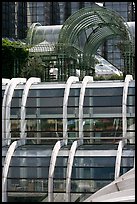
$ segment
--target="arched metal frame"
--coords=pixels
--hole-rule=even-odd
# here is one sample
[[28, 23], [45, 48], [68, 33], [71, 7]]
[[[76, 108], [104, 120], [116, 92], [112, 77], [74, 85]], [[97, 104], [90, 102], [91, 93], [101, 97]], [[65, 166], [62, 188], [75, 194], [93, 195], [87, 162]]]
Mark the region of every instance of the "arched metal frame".
[[10, 119], [10, 112], [11, 102], [15, 87], [19, 84], [21, 83], [25, 83], [26, 82], [26, 78], [15, 78], [11, 79], [11, 80], [6, 88], [6, 90], [4, 94], [3, 101], [3, 121], [4, 119], [3, 125], [4, 123], [3, 128], [3, 137], [6, 138], [6, 144], [10, 144], [10, 130], [11, 126]]
[[130, 42], [131, 40], [131, 35], [128, 29], [127, 30], [127, 25], [125, 25], [125, 21], [124, 18], [117, 13], [109, 9], [107, 9], [104, 7], [100, 7], [96, 6], [98, 7], [86, 8], [84, 8], [79, 10], [69, 17], [65, 22], [62, 28], [61, 29], [58, 42], [60, 43], [71, 44], [75, 44], [76, 39], [80, 33], [84, 30], [85, 31], [92, 27], [94, 33], [95, 29], [95, 27], [98, 28], [107, 27], [111, 30], [117, 34], [119, 28], [122, 31], [123, 28], [123, 34], [126, 34], [122, 37], [129, 39]]
[[26, 127], [26, 123], [25, 119], [26, 115], [26, 109], [25, 111], [26, 107], [26, 104], [29, 91], [30, 88], [32, 84], [41, 82], [41, 79], [39, 78], [32, 77], [28, 79], [24, 87], [22, 98], [21, 105], [21, 114], [20, 118], [21, 116], [20, 121], [20, 133], [21, 131], [20, 136], [21, 140], [22, 139], [26, 137], [25, 133]]
[[67, 121], [68, 123], [67, 118], [67, 113], [68, 99], [70, 90], [72, 83], [75, 83], [79, 81], [79, 78], [77, 77], [72, 76], [70, 77], [69, 78], [66, 83], [66, 87], [64, 93], [63, 108], [63, 139], [65, 144], [67, 145], [67, 128], [68, 126]]
[[123, 89], [123, 93], [122, 106], [122, 121], [123, 133], [123, 137], [126, 137], [127, 131], [127, 99], [128, 89], [129, 83], [132, 79], [133, 81], [133, 79], [132, 75], [126, 75], [125, 81]]
[[33, 43], [33, 35], [35, 31], [35, 29], [37, 26], [41, 26], [41, 24], [39, 23], [33, 23], [29, 29], [27, 35], [27, 44], [28, 44], [32, 45]]
[[23, 145], [25, 144], [25, 140], [17, 140], [19, 141], [14, 141], [9, 147], [7, 152], [6, 155], [3, 168], [2, 175], [2, 202], [7, 202], [7, 180], [9, 168], [12, 156], [13, 156], [14, 152], [18, 147]]
[[[135, 45], [134, 38], [128, 25], [124, 18], [116, 12], [104, 7], [96, 5], [89, 8], [83, 8], [79, 10], [73, 14], [67, 19], [63, 25], [47, 26], [42, 26], [38, 23], [33, 23], [28, 31], [27, 38], [27, 43], [31, 45], [37, 45], [30, 49], [30, 57], [36, 54], [40, 56], [43, 61], [45, 60], [45, 65], [52, 63], [53, 61], [51, 56], [56, 56], [55, 64], [58, 66], [58, 80], [66, 81], [68, 77], [72, 75], [73, 70], [75, 70], [75, 75], [78, 66], [80, 71], [81, 69], [80, 76], [82, 78], [86, 75], [93, 75], [95, 72], [95, 63], [94, 65], [96, 51], [106, 40], [118, 38], [121, 41], [119, 46], [123, 48], [119, 50], [122, 54], [125, 66], [125, 70], [120, 70], [133, 74], [134, 72], [133, 68], [134, 62], [134, 55]], [[49, 29], [54, 36], [54, 29], [57, 33], [58, 37], [58, 43], [55, 39], [51, 42], [48, 38], [46, 41], [46, 29], [49, 34]], [[33, 42], [33, 38], [37, 38], [39, 30], [42, 34], [42, 38], [38, 41], [44, 41], [39, 44]], [[70, 62], [71, 60], [76, 61], [80, 61], [77, 63], [73, 63], [73, 66], [69, 66], [67, 63], [67, 67], [63, 65], [64, 61]], [[46, 73], [46, 80], [50, 80]], [[47, 74], [49, 71], [48, 67], [46, 67]], [[73, 67], [73, 69], [70, 68]]]
[[89, 76], [85, 76], [82, 82], [81, 90], [80, 91], [79, 108], [79, 139], [78, 141], [74, 141], [71, 146], [71, 148], [69, 152], [69, 154], [67, 166], [66, 177], [66, 196], [65, 201], [67, 202], [71, 202], [70, 192], [71, 190], [71, 178], [73, 163], [75, 154], [77, 147], [83, 144], [83, 107], [85, 92], [86, 86], [88, 82], [93, 82], [93, 77]]
[[[8, 90], [12, 81], [9, 79], [7, 82], [7, 79], [5, 83], [5, 78], [4, 81], [2, 78], [2, 84], [6, 84], [4, 83], [8, 84], [6, 86], [3, 97], [2, 104], [2, 138], [3, 140], [4, 139], [5, 135], [4, 136], [5, 132], [5, 113], [6, 101]], [[2, 140], [2, 141], [3, 142], [5, 141]]]
[[82, 84], [80, 92], [79, 107], [79, 138], [82, 142], [83, 144], [83, 138], [82, 140], [83, 134], [83, 105], [84, 101], [85, 91], [87, 84], [87, 83], [92, 82], [93, 82], [93, 77], [89, 76], [85, 76], [82, 82]]
[[[78, 141], [74, 141], [72, 145], [69, 153], [69, 157], [67, 166], [66, 185], [66, 201], [70, 200], [71, 175], [73, 163], [74, 158], [77, 147], [83, 143], [83, 106], [86, 86], [88, 82], [92, 82], [93, 81], [93, 77], [87, 76], [85, 76], [82, 82], [80, 93], [79, 106], [79, 139]], [[56, 159], [58, 155], [58, 153], [60, 149], [63, 145], [67, 145], [67, 113], [68, 99], [72, 83], [78, 82], [80, 80], [76, 77], [72, 76], [67, 81], [64, 93], [63, 110], [63, 140], [57, 142], [53, 149], [51, 159], [51, 163], [49, 168], [49, 172], [50, 178], [52, 182], [52, 190], [51, 192], [49, 187], [50, 201], [54, 201], [53, 196], [53, 181], [54, 171], [56, 163]], [[127, 75], [124, 82], [123, 91], [122, 109], [123, 129], [123, 138], [124, 140], [119, 142], [116, 159], [115, 168], [115, 179], [119, 177], [120, 168], [121, 162], [122, 150], [124, 145], [124, 141], [126, 141], [126, 137], [127, 129], [127, 98], [129, 82], [133, 80], [133, 79], [131, 75]], [[25, 144], [25, 140], [20, 140], [13, 142], [8, 149], [5, 160], [3, 170], [2, 191], [2, 198], [5, 202], [7, 198], [6, 196], [7, 190], [7, 179], [10, 162], [14, 152], [16, 149], [18, 147]], [[24, 116], [25, 111], [24, 109], [25, 107], [29, 89], [32, 83], [36, 83], [40, 82], [40, 78], [38, 78], [33, 77], [28, 80], [24, 86], [24, 88], [22, 96], [22, 104], [21, 109], [23, 120], [25, 120], [25, 114]], [[10, 80], [5, 81], [5, 83], [3, 79], [4, 84], [8, 83], [6, 87], [6, 91], [8, 85], [16, 81], [17, 84], [8, 89], [10, 97], [5, 99], [9, 101], [8, 105], [10, 104], [11, 106], [11, 101], [14, 91], [15, 88], [18, 83], [24, 83], [26, 79], [22, 81], [18, 78], [14, 78], [12, 81]], [[23, 133], [22, 137], [21, 138], [26, 136]], [[21, 132], [25, 130], [21, 128]], [[7, 102], [4, 103], [7, 104]]]
[[126, 141], [125, 142], [125, 138], [127, 134], [127, 99], [128, 89], [129, 83], [132, 79], [133, 81], [132, 75], [127, 75], [125, 79], [123, 90], [122, 108], [122, 130], [123, 128], [122, 134], [124, 139], [119, 142], [117, 153], [115, 165], [115, 179], [117, 179], [118, 178], [120, 174], [120, 170], [121, 162], [122, 152], [124, 145]]
[[53, 179], [54, 173], [56, 162], [57, 157], [60, 149], [65, 145], [67, 145], [68, 140], [67, 137], [67, 125], [68, 127], [67, 120], [67, 113], [68, 99], [70, 91], [70, 90], [72, 83], [75, 83], [79, 81], [78, 77], [70, 76], [72, 77], [69, 77], [66, 83], [65, 91], [64, 92], [63, 109], [63, 140], [59, 141], [57, 141], [57, 142], [54, 146], [53, 151], [52, 149], [52, 154], [51, 156], [49, 169], [48, 184], [48, 201], [50, 202], [54, 202], [53, 187]]
[[[92, 31], [89, 36], [87, 34], [87, 38], [83, 51], [83, 60], [90, 68], [94, 69], [92, 64], [91, 55], [93, 59], [95, 54], [97, 50], [101, 44], [103, 44], [104, 40], [110, 39], [110, 38], [118, 36], [121, 38], [123, 44], [124, 52], [130, 52], [132, 56], [133, 44], [133, 40], [132, 35], [129, 30], [124, 18], [117, 13], [104, 7], [94, 6], [96, 7], [88, 8], [84, 8], [79, 10], [69, 17], [65, 22], [60, 32], [58, 43], [70, 44], [78, 46], [76, 42], [82, 32], [87, 33], [85, 32], [89, 30], [89, 28], [92, 28]], [[127, 43], [128, 41], [128, 47], [127, 45], [126, 47]]]
[[[20, 146], [25, 145], [26, 141], [27, 140], [22, 140], [25, 139], [25, 131], [26, 127], [25, 118], [25, 108], [28, 94], [30, 86], [35, 83], [39, 83], [40, 82], [40, 78], [39, 78], [32, 77], [28, 79], [24, 87], [23, 93], [22, 95], [21, 108], [21, 112], [20, 129], [21, 133], [20, 136], [20, 140], [16, 141], [15, 141], [10, 145], [6, 154], [6, 155], [3, 168], [2, 183], [2, 200], [3, 202], [7, 202], [7, 179], [10, 163], [13, 155], [16, 149]], [[23, 78], [23, 82], [25, 82], [26, 79]], [[13, 80], [13, 83], [15, 83], [15, 80]], [[13, 89], [12, 89], [13, 91], [15, 90]], [[16, 81], [18, 81], [17, 79]], [[11, 95], [12, 97], [12, 94]]]

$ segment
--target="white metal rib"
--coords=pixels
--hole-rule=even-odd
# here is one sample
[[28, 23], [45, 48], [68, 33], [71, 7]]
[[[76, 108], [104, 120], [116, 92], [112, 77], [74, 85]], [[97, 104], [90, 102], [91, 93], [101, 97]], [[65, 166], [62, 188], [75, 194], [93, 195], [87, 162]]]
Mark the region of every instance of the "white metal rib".
[[24, 87], [23, 94], [22, 94], [21, 109], [20, 125], [20, 138], [22, 139], [26, 137], [25, 133], [26, 127], [26, 123], [25, 119], [26, 115], [26, 104], [29, 91], [30, 88], [32, 84], [38, 83], [42, 81], [41, 80], [40, 78], [32, 77], [28, 79]]
[[67, 166], [66, 183], [66, 188], [65, 201], [67, 202], [71, 202], [71, 198], [70, 194], [71, 188], [71, 178], [73, 163], [75, 154], [77, 147], [81, 145], [82, 143], [83, 145], [83, 138], [82, 140], [83, 136], [83, 106], [85, 93], [86, 87], [88, 82], [93, 82], [93, 77], [89, 76], [85, 76], [82, 82], [80, 93], [79, 106], [79, 141], [74, 141], [72, 144], [71, 148], [69, 152], [69, 156]]
[[12, 143], [11, 144], [9, 147], [7, 152], [6, 155], [3, 168], [2, 175], [2, 202], [7, 202], [7, 180], [9, 168], [11, 160], [15, 150], [16, 150], [16, 148], [25, 144], [25, 141], [23, 141], [17, 140], [19, 141], [15, 141]]
[[5, 137], [7, 140], [8, 144], [10, 144], [11, 136], [10, 130], [11, 130], [10, 114], [10, 111], [12, 98], [14, 91], [15, 87], [20, 83], [26, 83], [26, 78], [14, 78], [12, 81], [8, 90], [6, 101], [5, 114]]
[[57, 141], [53, 149], [51, 156], [50, 164], [49, 168], [48, 185], [48, 201], [50, 202], [54, 202], [53, 187], [53, 179], [56, 162], [56, 158], [57, 160], [58, 153], [62, 146], [67, 145], [67, 114], [68, 99], [70, 91], [71, 85], [79, 80], [78, 77], [70, 76], [67, 81], [66, 84], [65, 90], [64, 92], [63, 109], [63, 140], [59, 141]]

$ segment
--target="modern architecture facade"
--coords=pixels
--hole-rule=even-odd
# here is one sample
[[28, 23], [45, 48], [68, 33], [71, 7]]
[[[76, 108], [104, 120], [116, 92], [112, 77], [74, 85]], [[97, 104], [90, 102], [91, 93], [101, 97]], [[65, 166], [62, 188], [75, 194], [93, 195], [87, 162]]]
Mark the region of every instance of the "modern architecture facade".
[[[102, 201], [107, 202], [109, 198], [108, 192], [113, 193], [111, 198], [121, 202], [124, 196], [124, 201], [135, 202], [135, 184], [134, 179], [135, 175], [134, 171], [135, 167], [135, 80], [131, 74], [127, 74], [122, 80], [115, 80], [95, 81], [90, 69], [82, 70], [83, 75], [78, 75], [77, 69], [73, 69], [74, 62], [78, 62], [82, 65], [81, 59], [84, 59], [85, 64], [90, 63], [97, 53], [106, 53], [105, 60], [113, 59], [109, 51], [116, 53], [118, 59], [117, 51], [112, 49], [111, 42], [107, 37], [117, 34], [122, 37], [125, 30], [124, 41], [132, 43], [132, 37], [135, 38], [125, 25], [125, 21], [130, 21], [124, 11], [121, 13], [126, 19], [118, 15], [114, 15], [106, 9], [95, 8], [95, 10], [89, 9], [95, 2], [2, 2], [3, 24], [3, 37], [7, 37], [24, 39], [26, 28], [30, 30], [27, 37], [28, 44], [32, 46], [29, 51], [32, 58], [36, 54], [47, 58], [49, 63], [47, 69], [49, 78], [49, 71], [58, 71], [58, 78], [56, 81], [42, 81], [39, 77], [21, 78], [17, 77], [9, 79], [5, 78], [2, 79], [2, 202], [91, 202]], [[104, 2], [104, 5], [112, 8], [129, 11], [132, 7], [133, 2]], [[6, 15], [11, 7], [12, 9], [14, 18], [10, 18]], [[108, 40], [102, 46], [103, 38]], [[130, 19], [135, 18], [130, 12]], [[116, 17], [110, 22], [111, 16]], [[58, 70], [57, 69], [52, 65], [58, 65]], [[81, 24], [83, 27], [83, 32], [81, 32]], [[66, 64], [66, 58], [70, 62]], [[122, 3], [126, 5], [121, 8]], [[132, 23], [130, 22], [130, 28], [132, 28]], [[86, 9], [81, 9], [84, 7], [89, 7]], [[87, 29], [90, 24], [90, 30]], [[119, 194], [116, 193], [119, 188]], [[56, 15], [52, 14], [56, 11]]]
[[2, 84], [2, 96], [3, 100], [2, 107], [2, 153], [3, 165], [2, 196], [3, 201], [13, 202], [22, 201], [52, 202], [62, 201], [81, 202], [134, 167], [135, 145], [135, 82], [131, 75], [127, 75], [125, 81], [94, 81], [92, 76], [85, 76], [81, 82], [78, 77], [72, 76], [68, 79], [66, 83], [47, 82], [41, 82], [39, 78], [31, 78], [27, 80], [24, 78], [3, 79]]

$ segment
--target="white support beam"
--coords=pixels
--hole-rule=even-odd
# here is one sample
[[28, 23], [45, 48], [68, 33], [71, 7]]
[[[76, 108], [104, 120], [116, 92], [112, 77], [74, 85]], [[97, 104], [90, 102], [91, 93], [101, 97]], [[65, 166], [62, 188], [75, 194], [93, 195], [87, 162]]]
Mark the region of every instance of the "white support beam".
[[[127, 99], [128, 89], [129, 83], [132, 79], [133, 81], [132, 75], [126, 75], [125, 81], [124, 83], [123, 92], [122, 107], [122, 124], [123, 130], [122, 135], [124, 139], [127, 135]], [[117, 179], [119, 177], [120, 173], [121, 160], [122, 156], [122, 152], [125, 142], [125, 140], [123, 140], [119, 142], [117, 153], [115, 167], [115, 179]]]
[[[12, 82], [12, 80], [8, 80], [8, 82], [5, 88], [5, 89], [2, 102], [2, 139], [6, 138], [5, 137], [5, 113], [6, 101], [9, 88]], [[5, 85], [4, 79], [2, 79], [2, 85], [4, 83]]]
[[40, 78], [32, 77], [28, 79], [24, 87], [23, 94], [22, 94], [21, 109], [20, 124], [20, 138], [22, 139], [26, 137], [25, 133], [26, 129], [26, 123], [25, 119], [26, 115], [26, 104], [29, 91], [30, 88], [32, 84], [35, 84], [41, 82], [41, 79]]
[[120, 173], [121, 160], [122, 156], [122, 152], [124, 144], [125, 143], [121, 140], [122, 141], [119, 141], [117, 152], [115, 166], [115, 177], [114, 178], [115, 180], [119, 177]]
[[[127, 131], [127, 99], [128, 89], [129, 83], [132, 79], [133, 81], [133, 79], [132, 75], [126, 75], [126, 76], [123, 89], [123, 93], [122, 106], [122, 123], [123, 133], [123, 137], [126, 137]], [[125, 143], [125, 140], [124, 141]]]
[[67, 113], [68, 99], [70, 91], [70, 90], [72, 83], [75, 83], [79, 81], [79, 78], [74, 76], [70, 76], [67, 81], [66, 84], [65, 90], [64, 92], [63, 107], [63, 139], [67, 145], [67, 125], [68, 127], [67, 120]]
[[60, 149], [61, 149], [62, 146], [67, 145], [67, 124], [68, 126], [67, 121], [67, 113], [68, 99], [70, 91], [70, 90], [72, 83], [74, 83], [78, 81], [79, 81], [78, 77], [70, 76], [67, 81], [66, 84], [65, 91], [64, 91], [63, 108], [63, 140], [59, 141], [58, 140], [54, 147], [52, 153], [50, 163], [49, 169], [48, 184], [48, 201], [50, 202], [54, 202], [53, 187], [53, 179], [54, 173], [56, 162], [57, 157]]
[[52, 153], [50, 163], [49, 169], [48, 184], [48, 202], [54, 202], [53, 187], [53, 181], [54, 173], [56, 162], [57, 157], [60, 149], [61, 149], [61, 147], [65, 145], [63, 141], [63, 140], [61, 141], [57, 141], [57, 142], [54, 147], [52, 151]]
[[2, 202], [7, 202], [7, 180], [9, 169], [10, 163], [13, 155], [17, 147], [21, 146], [25, 144], [25, 141], [23, 141], [17, 140], [19, 141], [14, 141], [9, 147], [7, 152], [6, 155], [3, 168], [2, 175]]
[[93, 82], [93, 77], [89, 76], [85, 76], [82, 82], [82, 84], [80, 92], [79, 107], [79, 138], [82, 138], [83, 136], [83, 105], [84, 101], [85, 91], [87, 84], [87, 83], [92, 82]]
[[5, 129], [4, 127], [5, 131], [5, 139], [6, 139], [8, 144], [10, 144], [11, 140], [11, 135], [10, 131], [11, 129], [10, 114], [11, 103], [15, 87], [19, 84], [22, 83], [26, 83], [26, 78], [14, 78], [10, 80], [12, 81], [11, 82], [8, 90], [7, 91], [6, 103], [5, 110]]
[[71, 177], [73, 164], [75, 153], [77, 148], [81, 143], [80, 139], [79, 141], [74, 141], [69, 152], [69, 156], [67, 166], [66, 181], [66, 188], [65, 201], [67, 202], [71, 202], [71, 198], [70, 194], [71, 188]]
[[83, 106], [85, 93], [86, 87], [88, 82], [93, 82], [93, 77], [89, 76], [85, 76], [82, 82], [80, 93], [79, 106], [79, 139], [78, 141], [74, 141], [72, 144], [71, 148], [69, 152], [69, 156], [67, 166], [66, 183], [66, 188], [65, 201], [67, 202], [71, 202], [71, 198], [70, 194], [71, 188], [71, 178], [73, 163], [75, 154], [77, 147], [83, 144], [83, 138], [82, 140], [83, 136]]

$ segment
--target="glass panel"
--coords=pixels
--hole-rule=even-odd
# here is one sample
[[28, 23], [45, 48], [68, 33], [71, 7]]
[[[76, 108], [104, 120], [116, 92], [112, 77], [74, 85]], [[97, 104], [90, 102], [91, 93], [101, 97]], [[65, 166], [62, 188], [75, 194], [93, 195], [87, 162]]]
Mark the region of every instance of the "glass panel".
[[[40, 100], [39, 102], [41, 103], [39, 104], [41, 108], [42, 107], [62, 107], [63, 105], [63, 98], [59, 98], [53, 97], [55, 98], [40, 98]], [[39, 100], [39, 99], [36, 99], [38, 100]]]
[[43, 168], [39, 167], [40, 168], [36, 167], [23, 167], [25, 168], [21, 167], [10, 167], [9, 172], [8, 178], [35, 178], [33, 179], [42, 178], [48, 178], [48, 176], [49, 168], [47, 167], [41, 167]]
[[35, 90], [29, 90], [29, 94], [28, 97], [34, 97], [38, 96], [43, 98], [43, 97], [47, 98], [45, 97], [58, 97], [62, 96], [63, 98], [64, 94], [64, 88], [60, 88], [58, 89], [43, 89], [37, 90], [39, 89]]
[[63, 112], [63, 108], [61, 107], [48, 107], [46, 108], [40, 108], [39, 110], [41, 115], [47, 114], [45, 115], [49, 114], [53, 114], [57, 116], [59, 116], [56, 114], [61, 114], [60, 118], [62, 116]]
[[128, 87], [128, 95], [135, 95], [135, 87]]
[[123, 95], [123, 88], [121, 87], [114, 88], [106, 87], [101, 88], [101, 87], [99, 88], [86, 88], [85, 95], [88, 96], [119, 96]]
[[11, 103], [11, 107], [21, 107], [21, 98], [14, 98], [13, 96]]
[[127, 99], [127, 105], [130, 105], [135, 106], [135, 96], [128, 96]]
[[74, 162], [73, 166], [78, 167], [102, 167], [109, 166], [114, 167], [115, 163], [115, 157], [111, 157], [111, 160], [110, 157], [86, 157], [82, 158], [80, 157], [76, 157], [74, 158]]
[[110, 114], [108, 115], [113, 114], [121, 114], [122, 112], [122, 103], [121, 106], [117, 107], [108, 107], [110, 106], [104, 107], [94, 107], [96, 106], [92, 107], [84, 107], [83, 109], [83, 113], [86, 114], [87, 114], [91, 117], [96, 114]]
[[25, 167], [34, 167], [38, 168], [36, 167], [42, 167], [40, 168], [44, 167], [44, 166], [48, 168], [49, 167], [50, 159], [49, 157], [39, 158], [34, 157], [36, 158], [28, 158], [22, 157], [24, 158], [20, 157], [22, 158], [17, 157], [13, 157], [11, 161], [10, 166], [17, 166], [19, 168], [24, 166]]
[[114, 179], [114, 172], [115, 168], [114, 167], [110, 167], [108, 166], [106, 167], [99, 167], [101, 168], [93, 167], [94, 168], [90, 167], [91, 168], [87, 167], [81, 168], [82, 167], [75, 168], [77, 167], [73, 167], [72, 174], [72, 179], [98, 179], [102, 180], [107, 179], [105, 180], [110, 179]]
[[8, 191], [23, 192], [43, 192], [47, 191], [48, 187], [48, 183], [46, 179], [28, 179], [30, 180], [26, 179], [8, 179]]
[[114, 96], [116, 97], [112, 96], [114, 97], [110, 96], [111, 97], [103, 96], [97, 96], [99, 97], [93, 96], [95, 97], [85, 97], [84, 102], [84, 106], [91, 106], [98, 107], [96, 106], [102, 107], [111, 106], [109, 107], [117, 106], [121, 106], [122, 102], [122, 96]]
[[65, 192], [66, 186], [66, 180], [55, 180], [54, 178], [54, 185], [53, 186], [54, 190], [52, 191], [57, 192]]

